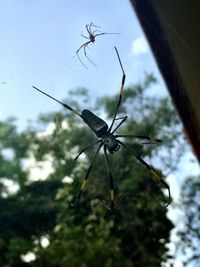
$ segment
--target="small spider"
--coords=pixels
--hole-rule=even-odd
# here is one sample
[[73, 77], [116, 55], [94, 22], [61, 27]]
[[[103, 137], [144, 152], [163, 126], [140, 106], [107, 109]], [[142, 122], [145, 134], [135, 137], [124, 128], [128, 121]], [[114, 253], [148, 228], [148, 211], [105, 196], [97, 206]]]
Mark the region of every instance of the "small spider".
[[[91, 22], [91, 23], [86, 25], [86, 29], [88, 34], [88, 36], [86, 36], [82, 34], [80, 35], [83, 37], [87, 39], [88, 39], [88, 41], [81, 45], [79, 49], [76, 52], [76, 54], [78, 58], [84, 67], [87, 68], [87, 67], [83, 62], [79, 56], [79, 53], [82, 48], [83, 48], [85, 56], [90, 62], [92, 64], [95, 66], [97, 65], [87, 56], [86, 49], [90, 43], [94, 43], [95, 42], [95, 38], [98, 36], [104, 35], [107, 34], [120, 34], [118, 33], [109, 33], [101, 32], [98, 30], [93, 30], [92, 32], [92, 27], [96, 28], [100, 28], [100, 26], [97, 26]], [[95, 35], [95, 32], [99, 32], [97, 33]]]
[[[129, 150], [128, 146], [117, 138], [135, 138], [143, 140], [147, 140], [143, 144], [147, 144], [158, 143], [162, 140], [149, 137], [150, 136], [136, 135], [131, 134], [129, 135], [120, 135], [114, 134], [119, 127], [125, 122], [128, 117], [126, 116], [117, 118], [117, 114], [121, 103], [123, 94], [126, 75], [125, 74], [118, 51], [115, 46], [115, 49], [122, 72], [121, 87], [119, 97], [114, 115], [110, 126], [102, 119], [90, 111], [86, 109], [81, 112], [75, 110], [71, 107], [66, 104], [61, 102], [48, 94], [33, 86], [33, 88], [44, 94], [60, 104], [65, 108], [71, 111], [80, 117], [89, 127], [95, 134], [99, 139], [93, 143], [90, 144], [82, 149], [74, 159], [74, 163], [83, 152], [97, 144], [99, 144], [98, 148], [89, 167], [87, 171], [80, 190], [75, 198], [74, 202], [71, 204], [74, 205], [80, 198], [82, 193], [86, 186], [88, 179], [90, 173], [99, 152], [102, 147], [103, 147], [106, 168], [108, 176], [110, 189], [110, 195], [111, 203], [109, 208], [106, 204], [107, 209], [113, 210], [114, 206], [114, 198], [115, 200], [114, 191], [114, 185], [111, 171], [108, 162], [108, 152], [112, 154], [113, 153], [119, 150], [121, 146]], [[162, 183], [164, 187], [168, 190], [169, 198], [166, 207], [170, 204], [171, 199], [170, 188], [168, 184], [159, 176], [149, 164], [144, 161], [141, 157], [135, 156], [136, 160], [138, 160], [156, 179]], [[121, 120], [117, 126], [113, 130], [113, 126], [116, 120]]]

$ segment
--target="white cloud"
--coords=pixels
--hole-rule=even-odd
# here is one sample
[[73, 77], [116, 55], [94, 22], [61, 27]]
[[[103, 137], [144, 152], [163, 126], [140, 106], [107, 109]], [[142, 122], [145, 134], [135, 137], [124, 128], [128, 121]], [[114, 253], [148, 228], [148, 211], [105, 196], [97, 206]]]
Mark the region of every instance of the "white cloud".
[[26, 254], [21, 256], [22, 260], [25, 262], [30, 262], [35, 260], [36, 258], [35, 254], [33, 252], [29, 252]]
[[56, 127], [55, 123], [52, 122], [51, 124], [50, 122], [45, 131], [38, 133], [37, 134], [38, 137], [45, 137], [53, 134], [54, 131]]
[[48, 238], [43, 236], [43, 238], [42, 236], [40, 242], [42, 247], [45, 248], [50, 244], [50, 242]]
[[141, 36], [143, 37], [140, 37], [134, 40], [132, 46], [131, 50], [131, 54], [135, 55], [147, 53], [149, 52], [149, 46], [145, 38], [146, 37]]
[[62, 182], [67, 183], [72, 183], [73, 181], [73, 179], [71, 177], [67, 176], [65, 176], [62, 181]]
[[52, 163], [53, 159], [51, 155], [46, 155], [45, 160], [39, 162], [35, 159], [34, 155], [30, 153], [29, 158], [23, 162], [24, 166], [23, 164], [25, 170], [29, 170], [29, 177], [31, 181], [45, 180], [54, 170], [52, 166], [53, 165]]

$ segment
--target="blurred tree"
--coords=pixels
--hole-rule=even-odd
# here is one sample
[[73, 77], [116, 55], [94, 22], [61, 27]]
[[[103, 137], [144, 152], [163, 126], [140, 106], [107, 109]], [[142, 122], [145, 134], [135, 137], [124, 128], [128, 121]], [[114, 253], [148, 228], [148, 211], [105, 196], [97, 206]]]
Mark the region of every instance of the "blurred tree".
[[[167, 197], [162, 190], [160, 184], [152, 178], [149, 172], [135, 160], [134, 155], [139, 155], [151, 164], [151, 160], [158, 165], [153, 165], [160, 174], [164, 171], [168, 173], [176, 168], [184, 149], [184, 143], [181, 126], [172, 105], [167, 98], [151, 97], [150, 90], [155, 82], [155, 78], [151, 75], [147, 75], [144, 82], [126, 89], [121, 107], [118, 116], [128, 115], [129, 119], [122, 126], [117, 133], [145, 135], [163, 139], [162, 145], [143, 145], [135, 140], [124, 140], [131, 150], [127, 151], [122, 148], [117, 152], [110, 156], [110, 164], [114, 179], [116, 195], [116, 205], [112, 214], [106, 209], [105, 205], [109, 204], [109, 190], [106, 170], [102, 153], [99, 154], [91, 173], [86, 190], [83, 194], [79, 203], [74, 207], [69, 206], [78, 189], [94, 154], [95, 148], [88, 149], [76, 164], [72, 172], [72, 161], [76, 154], [83, 147], [96, 140], [95, 136], [81, 120], [65, 110], [40, 116], [37, 128], [32, 127], [20, 134], [16, 132], [12, 122], [5, 122], [6, 127], [12, 130], [10, 140], [9, 147], [15, 151], [12, 160], [6, 160], [2, 151], [1, 158], [1, 177], [17, 181], [19, 188], [18, 192], [12, 195], [8, 193], [4, 196], [5, 186], [2, 182], [0, 205], [0, 221], [2, 221], [0, 237], [1, 267], [28, 266], [60, 266], [65, 267], [84, 266], [128, 266], [141, 267], [145, 266], [160, 267], [162, 263], [167, 261], [168, 257], [166, 245], [169, 241], [169, 233], [173, 226], [166, 216], [167, 209], [163, 206], [167, 201]], [[104, 98], [98, 100], [96, 105], [90, 101], [86, 90], [82, 89], [74, 93], [66, 103], [82, 111], [86, 106], [102, 117], [107, 117], [107, 122], [111, 120], [118, 96]], [[51, 162], [52, 167], [45, 181], [33, 182], [29, 179], [31, 169], [24, 172], [23, 159], [35, 158], [36, 164], [42, 168], [44, 161]], [[24, 263], [20, 256], [31, 251], [35, 254], [35, 261]], [[47, 236], [50, 244], [45, 248], [40, 241], [43, 236]], [[16, 180], [13, 174], [13, 165], [19, 167], [15, 169]], [[4, 141], [5, 135], [0, 134], [0, 139]], [[72, 98], [79, 98], [79, 103]], [[170, 157], [172, 149], [174, 156]], [[8, 173], [2, 172], [6, 169]], [[10, 142], [14, 139], [14, 143]]]
[[181, 208], [183, 212], [184, 216], [182, 223], [182, 228], [179, 232], [180, 240], [178, 244], [178, 249], [181, 249], [185, 259], [184, 258], [183, 266], [199, 266], [200, 258], [200, 176], [192, 177], [188, 177], [184, 183], [182, 187], [181, 200]]
[[[13, 118], [9, 118], [6, 122], [0, 122], [0, 230], [0, 266], [27, 266], [27, 264], [23, 262], [20, 256], [34, 249], [34, 242], [40, 239], [42, 235], [51, 234], [51, 230], [54, 224], [57, 212], [56, 204], [54, 201], [55, 195], [59, 187], [61, 187], [61, 182], [48, 180], [46, 181], [30, 182], [28, 179], [28, 171], [25, 170], [24, 166], [24, 162], [29, 156], [30, 145], [33, 137], [36, 133], [29, 130], [22, 133], [18, 133], [15, 125], [15, 121]], [[13, 192], [12, 188], [16, 188], [18, 192]]]

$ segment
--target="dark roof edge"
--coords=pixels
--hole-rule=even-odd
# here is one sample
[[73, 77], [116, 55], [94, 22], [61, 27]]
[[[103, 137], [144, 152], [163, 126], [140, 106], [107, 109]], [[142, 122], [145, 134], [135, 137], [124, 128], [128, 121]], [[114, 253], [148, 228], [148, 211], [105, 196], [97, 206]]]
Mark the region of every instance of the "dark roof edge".
[[132, 4], [135, 10], [141, 25], [149, 42], [150, 45], [157, 62], [159, 68], [162, 74], [180, 116], [182, 121], [185, 128], [186, 134], [189, 140], [192, 145], [194, 152], [200, 163], [200, 138], [198, 135], [198, 125], [195, 118], [190, 101], [186, 93], [185, 87], [182, 80], [174, 59], [172, 52], [168, 44], [163, 30], [160, 23], [156, 12], [153, 7], [150, 0], [142, 0], [136, 1], [132, 0]]

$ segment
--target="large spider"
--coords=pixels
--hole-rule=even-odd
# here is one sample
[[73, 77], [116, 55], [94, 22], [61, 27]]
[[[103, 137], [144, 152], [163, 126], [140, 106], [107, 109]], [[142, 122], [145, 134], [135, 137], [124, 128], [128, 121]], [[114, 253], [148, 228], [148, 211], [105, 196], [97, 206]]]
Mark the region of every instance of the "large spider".
[[[111, 153], [115, 152], [119, 150], [121, 146], [128, 149], [127, 145], [122, 142], [118, 138], [124, 137], [131, 138], [137, 138], [143, 140], [149, 140], [145, 143], [158, 143], [162, 140], [153, 138], [148, 136], [142, 135], [132, 135], [134, 134], [126, 135], [120, 135], [114, 134], [119, 127], [127, 120], [127, 116], [117, 118], [117, 114], [121, 103], [123, 94], [126, 75], [125, 74], [118, 51], [115, 46], [115, 49], [122, 72], [122, 78], [120, 91], [119, 98], [117, 103], [115, 112], [110, 126], [102, 119], [90, 111], [86, 109], [81, 112], [75, 110], [71, 107], [66, 104], [61, 102], [48, 94], [42, 91], [34, 86], [32, 87], [35, 89], [59, 103], [65, 108], [71, 111], [80, 117], [89, 127], [95, 134], [99, 139], [93, 143], [90, 144], [82, 149], [75, 158], [74, 163], [80, 155], [88, 149], [97, 144], [99, 144], [98, 148], [87, 171], [79, 192], [75, 198], [75, 201], [71, 204], [75, 204], [80, 199], [81, 195], [87, 184], [88, 178], [98, 154], [101, 148], [103, 147], [106, 168], [109, 181], [110, 189], [110, 195], [111, 203], [109, 208], [111, 211], [114, 207], [114, 198], [115, 200], [114, 191], [114, 187], [112, 175], [108, 162], [108, 152]], [[168, 184], [161, 178], [149, 164], [140, 157], [136, 156], [134, 157], [154, 176], [157, 180], [161, 182], [168, 191], [169, 197], [166, 207], [170, 204], [171, 199], [170, 188]], [[121, 120], [119, 124], [113, 129], [113, 125], [116, 120]]]
[[[87, 56], [86, 49], [90, 43], [94, 43], [97, 36], [99, 36], [107, 34], [120, 34], [118, 33], [108, 33], [102, 32], [96, 29], [97, 30], [92, 30], [92, 26], [94, 28], [100, 28], [100, 26], [97, 26], [91, 22], [91, 23], [86, 25], [86, 29], [88, 34], [88, 36], [81, 34], [81, 36], [88, 40], [88, 41], [81, 45], [79, 49], [76, 52], [76, 54], [78, 58], [84, 67], [87, 68], [87, 67], [83, 62], [79, 56], [79, 53], [82, 48], [83, 48], [85, 56], [90, 62], [92, 64], [95, 66], [96, 66], [94, 62]], [[97, 32], [96, 34], [94, 33]]]

